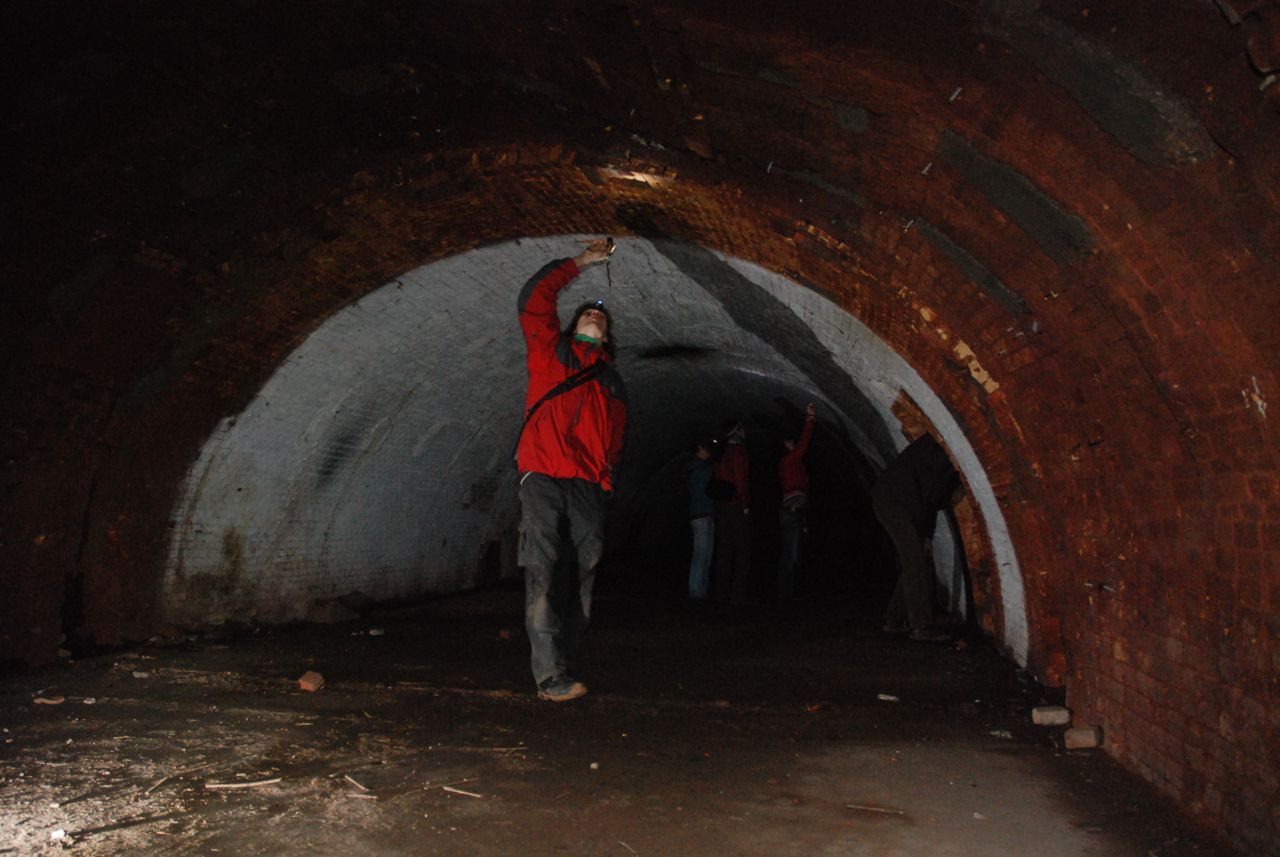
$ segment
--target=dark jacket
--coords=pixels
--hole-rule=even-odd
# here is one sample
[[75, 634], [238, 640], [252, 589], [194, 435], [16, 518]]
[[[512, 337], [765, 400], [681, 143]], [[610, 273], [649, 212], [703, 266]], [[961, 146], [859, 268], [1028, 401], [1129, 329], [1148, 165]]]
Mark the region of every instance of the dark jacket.
[[751, 500], [749, 474], [750, 464], [750, 457], [745, 443], [730, 441], [722, 456], [715, 466], [713, 478], [731, 483], [734, 487], [734, 496], [727, 502], [731, 505], [744, 509], [750, 509]]
[[[625, 384], [611, 364], [593, 379], [543, 403], [525, 427], [517, 449], [517, 465], [520, 472], [535, 472], [558, 478], [577, 478], [600, 484], [607, 492], [613, 489], [614, 470], [620, 454], [626, 419]], [[518, 318], [526, 341], [529, 381], [525, 404], [525, 412], [550, 390], [580, 370], [598, 361], [611, 362], [603, 347], [577, 340], [560, 330], [556, 307], [559, 293], [581, 273], [573, 258], [551, 262], [533, 276], [519, 293]]]
[[711, 461], [702, 459], [694, 455], [687, 465], [687, 484], [689, 496], [689, 515], [691, 519], [710, 516], [714, 513], [714, 503], [707, 493], [707, 489], [712, 475], [713, 465]]
[[920, 535], [925, 539], [933, 533], [937, 512], [947, 506], [952, 495], [960, 484], [959, 478], [944, 450], [931, 435], [925, 434], [907, 447], [881, 473], [872, 490], [873, 499], [880, 502], [892, 502], [909, 513]]

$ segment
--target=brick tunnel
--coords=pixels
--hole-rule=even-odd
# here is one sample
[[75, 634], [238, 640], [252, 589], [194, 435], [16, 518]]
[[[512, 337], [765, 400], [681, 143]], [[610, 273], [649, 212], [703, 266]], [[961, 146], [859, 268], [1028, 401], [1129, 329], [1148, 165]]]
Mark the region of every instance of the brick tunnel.
[[349, 593], [392, 604], [519, 580], [513, 540], [518, 509], [512, 454], [525, 382], [514, 295], [532, 271], [606, 233], [620, 244], [613, 262], [584, 272], [571, 295], [604, 299], [614, 312], [632, 413], [606, 553], [616, 586], [679, 592], [684, 537], [682, 466], [691, 444], [745, 417], [764, 461], [810, 400], [821, 413], [811, 470], [830, 513], [814, 526], [825, 552], [809, 593], [822, 599], [851, 575], [892, 579], [890, 551], [868, 508], [868, 487], [917, 425], [936, 432], [959, 469], [967, 496], [934, 540], [944, 598], [1004, 655], [1065, 697], [1077, 721], [1102, 727], [1105, 752], [1200, 822], [1254, 853], [1280, 854], [1280, 604], [1280, 441], [1268, 406], [1278, 395], [1280, 244], [1280, 7], [1273, 2], [1079, 4], [1028, 0], [848, 6], [495, 2], [449, 13], [408, 3], [149, 5], [136, 16], [66, 4], [15, 11], [18, 108], [6, 127], [15, 190], [7, 214], [4, 548], [9, 595], [0, 614], [1, 658], [13, 667], [45, 668], [64, 651], [128, 645], [164, 633], [231, 623], [287, 624]]

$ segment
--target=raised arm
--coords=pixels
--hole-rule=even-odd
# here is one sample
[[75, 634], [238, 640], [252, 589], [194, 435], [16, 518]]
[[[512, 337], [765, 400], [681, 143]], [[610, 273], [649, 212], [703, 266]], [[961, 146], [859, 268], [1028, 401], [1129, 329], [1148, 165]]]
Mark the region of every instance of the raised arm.
[[816, 409], [814, 403], [809, 403], [806, 409], [805, 423], [800, 437], [796, 444], [796, 452], [801, 459], [806, 455], [811, 440], [816, 419]]
[[553, 347], [559, 332], [557, 305], [559, 293], [577, 277], [583, 268], [608, 258], [615, 246], [610, 239], [600, 238], [590, 243], [584, 251], [575, 257], [555, 260], [545, 265], [526, 282], [519, 295], [517, 309], [521, 327], [530, 350]]
[[531, 277], [520, 292], [517, 305], [519, 321], [530, 352], [553, 347], [559, 332], [559, 321], [557, 313], [557, 301], [559, 293], [580, 274], [580, 269], [575, 259], [558, 259], [547, 264]]

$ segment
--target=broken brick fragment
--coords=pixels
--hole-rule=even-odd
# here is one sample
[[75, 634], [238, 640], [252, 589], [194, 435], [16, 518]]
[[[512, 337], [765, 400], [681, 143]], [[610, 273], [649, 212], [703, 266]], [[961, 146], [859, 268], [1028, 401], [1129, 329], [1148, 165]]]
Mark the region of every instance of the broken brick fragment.
[[299, 688], [304, 691], [309, 692], [315, 692], [325, 685], [325, 680], [323, 676], [317, 672], [308, 670], [298, 680]]

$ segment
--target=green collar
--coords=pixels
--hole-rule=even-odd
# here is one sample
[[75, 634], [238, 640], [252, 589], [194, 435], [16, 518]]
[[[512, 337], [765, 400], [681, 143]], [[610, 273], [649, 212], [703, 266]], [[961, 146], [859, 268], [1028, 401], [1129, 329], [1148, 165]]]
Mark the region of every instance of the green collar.
[[574, 340], [588, 343], [594, 346], [600, 346], [602, 341], [601, 339], [596, 338], [580, 333], [576, 333], [574, 336]]

